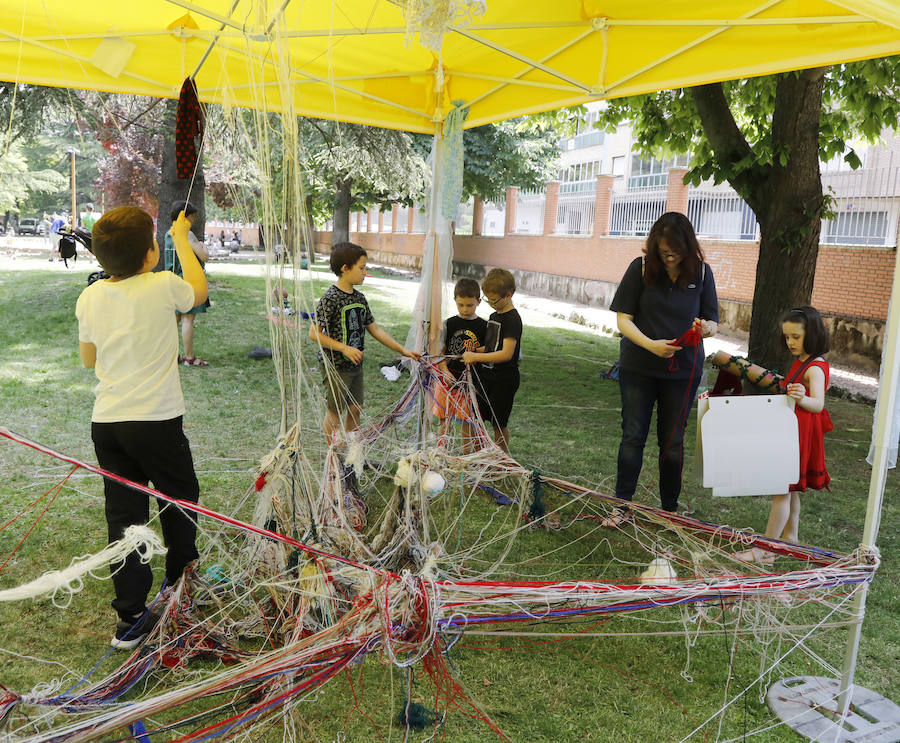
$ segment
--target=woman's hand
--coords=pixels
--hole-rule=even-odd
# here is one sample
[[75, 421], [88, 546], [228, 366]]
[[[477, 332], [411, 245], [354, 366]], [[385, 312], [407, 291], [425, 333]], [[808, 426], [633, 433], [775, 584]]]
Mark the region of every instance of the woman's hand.
[[676, 352], [681, 350], [683, 347], [674, 345], [675, 339], [659, 339], [657, 340], [651, 340], [645, 347], [647, 350], [661, 358], [671, 358]]

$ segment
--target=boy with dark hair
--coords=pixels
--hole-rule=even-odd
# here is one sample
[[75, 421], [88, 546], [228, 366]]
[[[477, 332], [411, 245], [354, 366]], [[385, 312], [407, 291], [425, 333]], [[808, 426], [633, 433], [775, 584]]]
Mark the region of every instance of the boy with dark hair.
[[309, 338], [321, 346], [318, 356], [325, 390], [327, 411], [323, 426], [326, 437], [330, 443], [334, 432], [340, 424], [340, 413], [346, 409], [345, 428], [349, 431], [358, 427], [364, 398], [363, 371], [362, 363], [366, 331], [382, 344], [408, 358], [421, 359], [420, 353], [406, 349], [376, 324], [364, 295], [354, 288], [363, 283], [366, 275], [367, 253], [361, 246], [347, 241], [333, 246], [329, 265], [339, 279], [324, 293], [317, 306], [315, 315], [316, 321], [310, 327]]
[[[76, 303], [81, 357], [85, 367], [94, 368], [97, 377], [91, 431], [99, 466], [125, 478], [145, 485], [151, 482], [156, 489], [174, 498], [196, 502], [200, 492], [188, 442], [183, 431], [184, 402], [176, 362], [178, 343], [174, 311], [185, 312], [207, 299], [207, 281], [186, 236], [190, 225], [182, 212], [171, 230], [184, 273], [184, 280], [167, 271], [153, 272], [160, 258], [151, 216], [137, 207], [120, 207], [107, 212], [92, 228], [92, 249], [109, 278], [96, 281], [84, 290]], [[151, 569], [136, 551], [111, 567], [115, 598], [112, 604], [119, 617], [111, 644], [120, 649], [132, 649], [142, 642], [160, 618], [145, 607], [153, 579]], [[196, 527], [194, 519], [170, 504], [160, 506], [160, 523], [167, 548], [165, 586], [179, 581], [185, 566], [199, 556], [195, 545]], [[107, 478], [103, 483], [109, 543], [119, 540], [128, 526], [149, 521], [149, 497]]]
[[[480, 300], [481, 290], [476, 280], [465, 277], [457, 281], [454, 288], [454, 300], [459, 314], [445, 320], [442, 331], [441, 355], [460, 356], [467, 351], [474, 351], [484, 346], [487, 321], [477, 315], [476, 310]], [[462, 429], [463, 451], [467, 454], [473, 447], [475, 436], [470, 422], [471, 413], [463, 395], [458, 390], [448, 389], [439, 379], [435, 391], [434, 413], [442, 419], [441, 434], [446, 435], [451, 418], [456, 417], [463, 421]], [[461, 378], [466, 366], [460, 358], [451, 358], [440, 364], [440, 368], [449, 379], [451, 385]], [[475, 388], [479, 388], [477, 376], [473, 368]]]
[[503, 269], [493, 268], [482, 281], [482, 292], [484, 300], [495, 310], [489, 318], [484, 351], [466, 351], [463, 355], [463, 362], [467, 364], [479, 363], [483, 365], [479, 371], [482, 394], [479, 399], [479, 408], [483, 419], [492, 423], [496, 443], [508, 454], [509, 436], [508, 423], [515, 395], [520, 383], [519, 362], [521, 339], [523, 328], [521, 317], [513, 305], [512, 298], [515, 291], [515, 280], [511, 273]]

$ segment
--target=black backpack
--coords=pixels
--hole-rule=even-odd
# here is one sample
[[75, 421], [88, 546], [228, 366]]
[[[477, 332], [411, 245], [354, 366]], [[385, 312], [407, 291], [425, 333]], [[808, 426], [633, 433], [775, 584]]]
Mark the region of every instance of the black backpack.
[[75, 240], [71, 237], [67, 235], [61, 235], [58, 247], [59, 256], [68, 268], [68, 259], [77, 260], [76, 245]]

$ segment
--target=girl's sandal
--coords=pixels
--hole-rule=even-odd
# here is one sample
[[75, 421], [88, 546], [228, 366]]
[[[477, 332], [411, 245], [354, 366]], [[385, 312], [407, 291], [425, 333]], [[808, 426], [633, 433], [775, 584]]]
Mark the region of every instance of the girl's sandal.
[[736, 560], [747, 563], [753, 562], [768, 566], [774, 564], [775, 560], [775, 555], [767, 551], [755, 547], [733, 554]]
[[208, 362], [198, 358], [199, 357], [184, 357], [183, 364], [187, 366], [206, 366], [210, 364]]
[[185, 359], [184, 355], [178, 354], [177, 358], [177, 362], [179, 365], [183, 363]]
[[600, 521], [600, 526], [606, 528], [616, 528], [634, 522], [634, 517], [632, 512], [623, 508], [614, 508], [611, 513]]

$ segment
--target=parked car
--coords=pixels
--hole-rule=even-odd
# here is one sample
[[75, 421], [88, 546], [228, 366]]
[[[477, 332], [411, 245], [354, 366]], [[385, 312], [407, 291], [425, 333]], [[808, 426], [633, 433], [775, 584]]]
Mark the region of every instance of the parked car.
[[17, 232], [18, 235], [41, 235], [40, 224], [40, 220], [33, 218], [24, 218], [19, 220]]

